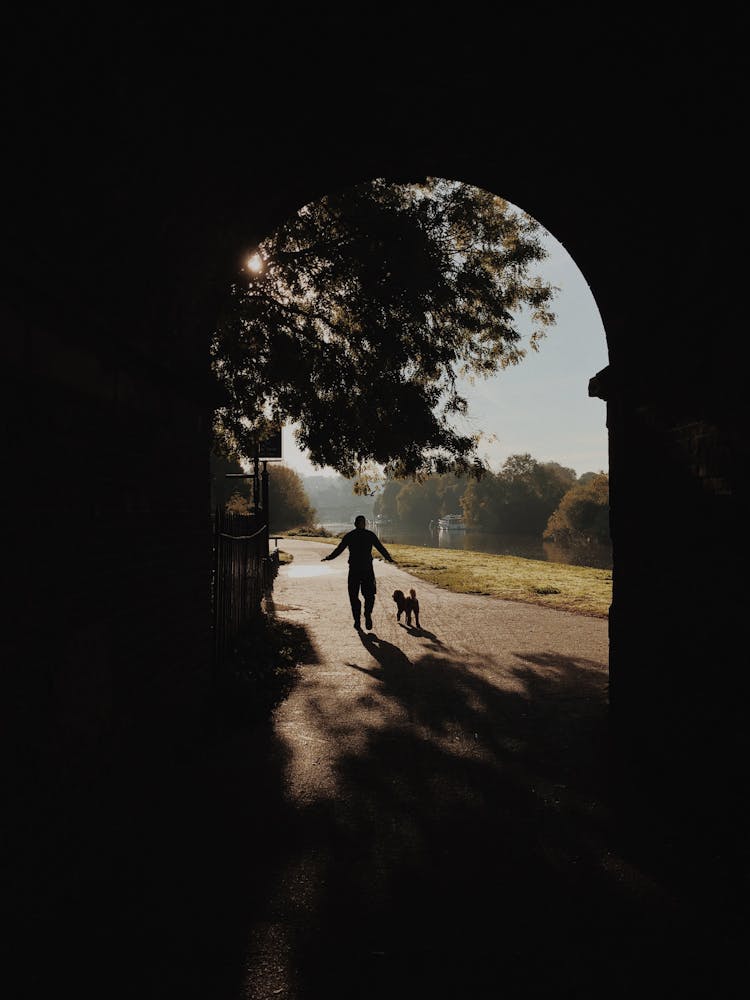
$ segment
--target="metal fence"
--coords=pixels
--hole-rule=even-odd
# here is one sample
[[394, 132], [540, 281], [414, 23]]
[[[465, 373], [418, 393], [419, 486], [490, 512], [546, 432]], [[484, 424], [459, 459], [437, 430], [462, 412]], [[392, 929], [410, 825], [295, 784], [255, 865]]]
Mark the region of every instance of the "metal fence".
[[239, 636], [261, 616], [263, 598], [271, 592], [278, 567], [277, 553], [269, 554], [268, 527], [264, 520], [253, 516], [231, 513], [219, 508], [213, 514], [214, 566], [212, 582], [212, 597], [215, 665], [220, 666], [232, 652]]

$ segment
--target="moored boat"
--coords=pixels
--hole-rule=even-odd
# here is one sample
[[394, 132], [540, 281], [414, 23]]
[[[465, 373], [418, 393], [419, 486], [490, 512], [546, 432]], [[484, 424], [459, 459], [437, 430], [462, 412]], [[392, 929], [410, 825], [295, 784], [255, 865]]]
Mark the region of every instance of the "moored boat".
[[463, 514], [451, 514], [438, 518], [438, 528], [441, 530], [466, 530]]

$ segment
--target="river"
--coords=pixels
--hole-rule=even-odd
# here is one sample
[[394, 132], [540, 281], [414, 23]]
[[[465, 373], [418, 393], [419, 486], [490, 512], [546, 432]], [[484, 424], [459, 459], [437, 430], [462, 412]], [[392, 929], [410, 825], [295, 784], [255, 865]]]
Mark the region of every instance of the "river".
[[[374, 531], [384, 544], [393, 543], [427, 547], [460, 549], [488, 553], [516, 556], [547, 561], [605, 569], [612, 569], [611, 546], [595, 542], [573, 546], [566, 546], [544, 541], [535, 536], [514, 535], [474, 530], [455, 531], [422, 529], [398, 525], [377, 525], [368, 520], [367, 527]], [[335, 534], [352, 529], [353, 522], [327, 522], [320, 526]]]

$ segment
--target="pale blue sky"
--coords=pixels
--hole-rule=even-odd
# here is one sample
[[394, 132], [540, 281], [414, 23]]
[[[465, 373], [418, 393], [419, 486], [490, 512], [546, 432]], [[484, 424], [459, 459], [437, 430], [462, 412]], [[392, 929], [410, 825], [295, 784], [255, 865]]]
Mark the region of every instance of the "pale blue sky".
[[[530, 351], [521, 363], [489, 379], [464, 386], [469, 405], [468, 427], [497, 437], [497, 442], [480, 445], [480, 453], [496, 471], [510, 454], [529, 452], [537, 461], [554, 461], [574, 469], [578, 475], [588, 471], [608, 471], [608, 461], [605, 402], [587, 395], [589, 379], [608, 364], [605, 334], [596, 303], [587, 282], [568, 252], [554, 237], [547, 233], [544, 240], [551, 254], [539, 270], [544, 278], [560, 288], [553, 306], [557, 321], [542, 341], [538, 352]], [[303, 475], [333, 473], [327, 469], [315, 469], [295, 443], [291, 427], [284, 427], [282, 442], [284, 462]]]

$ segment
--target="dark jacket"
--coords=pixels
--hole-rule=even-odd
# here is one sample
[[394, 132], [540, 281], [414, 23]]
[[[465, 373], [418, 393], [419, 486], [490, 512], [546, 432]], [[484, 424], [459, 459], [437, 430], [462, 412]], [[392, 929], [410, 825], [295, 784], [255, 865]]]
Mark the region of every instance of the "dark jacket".
[[392, 558], [375, 533], [366, 528], [356, 528], [347, 533], [341, 540], [339, 544], [323, 561], [328, 561], [335, 558], [348, 548], [349, 552], [348, 562], [351, 569], [356, 571], [372, 569], [372, 550], [373, 546], [380, 552], [387, 561], [392, 562]]

